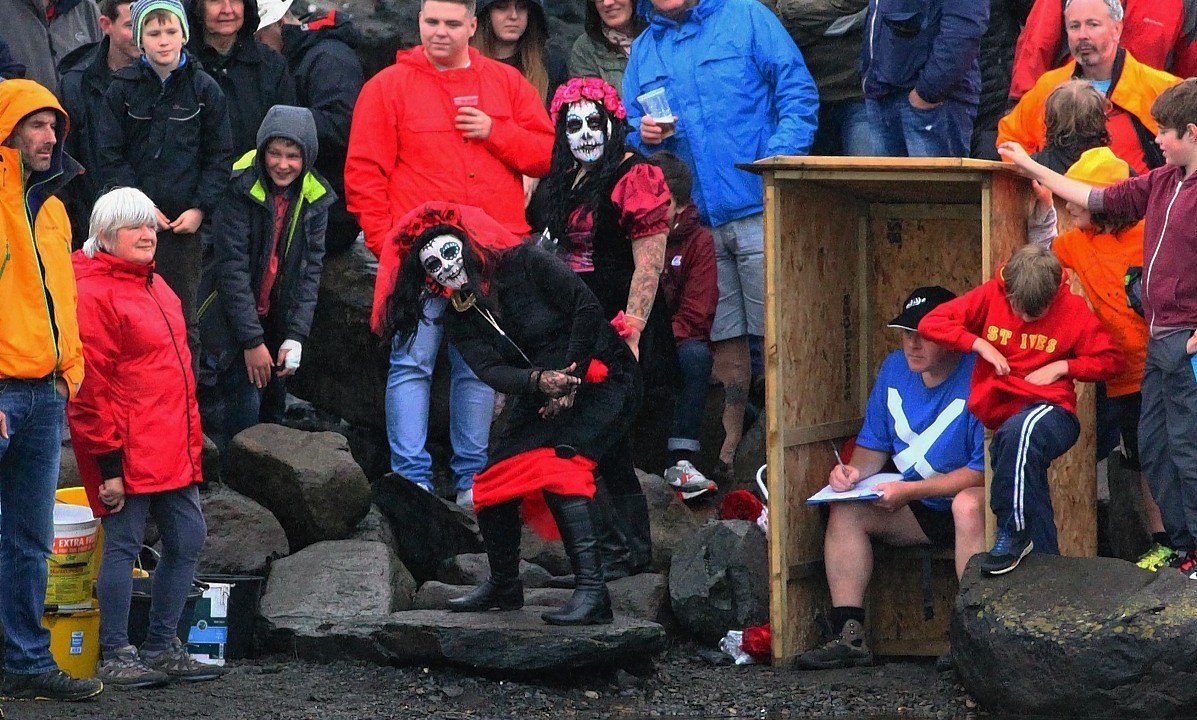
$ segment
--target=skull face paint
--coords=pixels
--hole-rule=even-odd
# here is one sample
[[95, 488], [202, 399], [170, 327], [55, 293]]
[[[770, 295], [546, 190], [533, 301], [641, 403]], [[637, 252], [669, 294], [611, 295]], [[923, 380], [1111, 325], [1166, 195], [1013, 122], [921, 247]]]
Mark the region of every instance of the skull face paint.
[[610, 121], [606, 120], [594, 102], [584, 99], [569, 106], [566, 118], [565, 129], [571, 153], [581, 163], [586, 165], [595, 163], [602, 158], [610, 130]]
[[452, 235], [441, 235], [431, 240], [419, 253], [419, 259], [429, 277], [439, 284], [451, 290], [460, 290], [469, 281], [465, 273], [462, 240]]

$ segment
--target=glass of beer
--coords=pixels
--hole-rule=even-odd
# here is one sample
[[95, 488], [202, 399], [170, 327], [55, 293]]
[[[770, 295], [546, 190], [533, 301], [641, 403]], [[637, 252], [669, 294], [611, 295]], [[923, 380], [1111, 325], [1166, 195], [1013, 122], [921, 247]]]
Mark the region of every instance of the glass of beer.
[[662, 131], [662, 139], [672, 136], [676, 131], [676, 118], [670, 107], [664, 88], [658, 88], [638, 96], [637, 99], [647, 114], [652, 117]]

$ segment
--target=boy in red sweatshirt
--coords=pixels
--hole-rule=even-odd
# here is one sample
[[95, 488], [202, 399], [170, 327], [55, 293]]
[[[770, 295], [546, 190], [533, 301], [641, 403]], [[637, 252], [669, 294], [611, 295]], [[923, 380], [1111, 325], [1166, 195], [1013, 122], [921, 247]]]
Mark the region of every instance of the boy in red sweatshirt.
[[1139, 425], [1140, 460], [1173, 547], [1179, 551], [1176, 567], [1190, 579], [1197, 579], [1197, 274], [1192, 270], [1197, 253], [1193, 229], [1197, 216], [1197, 79], [1189, 78], [1161, 92], [1150, 110], [1160, 129], [1154, 138], [1167, 163], [1162, 167], [1102, 189], [1060, 175], [1031, 160], [1017, 143], [1003, 143], [998, 152], [1060, 197], [1094, 213], [1120, 214], [1144, 219], [1144, 259], [1142, 303], [1149, 334], [1142, 384], [1142, 412]]
[[981, 562], [981, 572], [992, 575], [1010, 572], [1033, 549], [1058, 555], [1057, 535], [1047, 482], [1047, 470], [1053, 460], [1071, 448], [1079, 436], [1074, 380], [1091, 382], [1111, 378], [1123, 369], [1123, 358], [1113, 339], [1082, 298], [1071, 293], [1057, 258], [1045, 249], [1031, 244], [1018, 250], [991, 280], [960, 297], [936, 308], [921, 321], [917, 330], [927, 339], [962, 352], [973, 351], [980, 357], [973, 370], [968, 407], [994, 435], [990, 447], [992, 470], [990, 506], [997, 519], [996, 542]]

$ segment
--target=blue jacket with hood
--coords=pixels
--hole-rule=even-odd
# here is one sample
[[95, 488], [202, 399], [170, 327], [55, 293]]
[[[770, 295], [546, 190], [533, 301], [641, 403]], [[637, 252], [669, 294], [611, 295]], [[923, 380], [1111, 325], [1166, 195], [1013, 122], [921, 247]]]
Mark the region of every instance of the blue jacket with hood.
[[981, 37], [985, 34], [989, 20], [989, 2], [958, 0], [870, 0], [865, 21], [865, 33], [861, 51], [861, 74], [866, 98], [878, 98], [897, 91], [907, 93], [913, 87], [926, 102], [937, 103], [949, 99], [976, 106], [980, 97], [981, 81], [979, 58]]
[[[623, 83], [632, 146], [646, 153], [667, 149], [682, 158], [693, 171], [693, 197], [705, 225], [719, 226], [763, 211], [762, 178], [734, 166], [770, 156], [807, 154], [817, 126], [818, 92], [800, 52], [775, 15], [757, 0], [701, 0], [677, 21], [656, 12], [649, 0], [641, 0], [638, 9], [651, 24], [634, 42]], [[656, 88], [664, 88], [677, 122], [677, 132], [655, 147], [643, 144], [638, 129], [644, 111], [636, 97]]]

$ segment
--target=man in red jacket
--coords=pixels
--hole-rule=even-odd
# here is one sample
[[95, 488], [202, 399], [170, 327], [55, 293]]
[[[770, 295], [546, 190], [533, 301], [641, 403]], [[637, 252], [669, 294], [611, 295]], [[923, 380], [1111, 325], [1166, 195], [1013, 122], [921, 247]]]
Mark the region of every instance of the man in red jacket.
[[1080, 296], [1072, 294], [1057, 258], [1044, 248], [1030, 244], [1020, 249], [998, 272], [996, 277], [958, 298], [938, 306], [919, 322], [918, 332], [929, 340], [961, 352], [974, 351], [981, 359], [974, 366], [967, 408], [994, 434], [990, 447], [993, 474], [989, 504], [997, 519], [995, 544], [981, 562], [981, 571], [992, 576], [1009, 572], [1033, 549], [1058, 555], [1057, 536], [1047, 481], [1049, 463], [1070, 449], [1079, 437], [1074, 380], [1093, 382], [1113, 377], [1123, 370], [1123, 357], [1109, 333]]
[[[345, 169], [346, 206], [357, 218], [367, 246], [378, 256], [396, 220], [425, 201], [441, 200], [479, 207], [515, 234], [527, 234], [522, 176], [541, 177], [548, 173], [554, 133], [539, 93], [512, 67], [484, 57], [468, 45], [477, 25], [474, 0], [424, 0], [418, 19], [422, 46], [398, 52], [395, 64], [366, 82], [355, 106]], [[441, 341], [442, 327], [435, 322], [446, 306], [445, 297], [427, 301], [424, 321], [409, 344], [393, 346], [386, 394], [386, 410], [392, 470], [431, 491], [431, 459], [425, 447], [432, 372]], [[450, 416], [454, 456], [450, 464], [455, 479], [459, 505], [472, 506], [472, 476], [485, 465], [494, 392], [475, 377], [455, 350], [450, 348], [451, 371]], [[380, 255], [379, 278], [390, 277], [399, 257]], [[376, 288], [373, 317], [377, 331], [387, 297]]]

